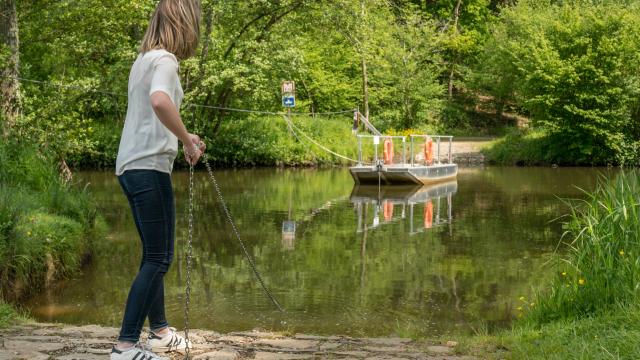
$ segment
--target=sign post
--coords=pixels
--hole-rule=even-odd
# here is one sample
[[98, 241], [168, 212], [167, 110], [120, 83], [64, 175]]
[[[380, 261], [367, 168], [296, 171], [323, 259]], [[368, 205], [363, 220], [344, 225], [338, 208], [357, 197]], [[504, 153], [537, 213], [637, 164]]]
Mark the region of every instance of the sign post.
[[295, 107], [295, 81], [283, 81], [281, 86], [282, 98], [282, 106], [290, 109]]

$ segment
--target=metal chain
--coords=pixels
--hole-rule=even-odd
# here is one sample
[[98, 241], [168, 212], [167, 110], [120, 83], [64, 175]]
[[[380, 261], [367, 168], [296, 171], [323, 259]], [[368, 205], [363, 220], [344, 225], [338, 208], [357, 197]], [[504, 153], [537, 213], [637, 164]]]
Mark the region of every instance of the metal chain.
[[269, 290], [265, 284], [260, 273], [257, 268], [244, 243], [241, 238], [231, 214], [227, 206], [211, 167], [209, 163], [207, 154], [203, 155], [204, 159], [204, 163], [208, 172], [211, 183], [213, 184], [220, 203], [228, 221], [231, 226], [236, 238], [240, 244], [243, 251], [256, 277], [267, 295], [276, 307], [282, 312], [284, 312], [284, 310]]
[[186, 259], [186, 276], [185, 299], [184, 315], [185, 323], [184, 329], [186, 346], [185, 351], [185, 358], [186, 360], [190, 359], [190, 347], [191, 345], [189, 341], [189, 312], [191, 289], [191, 275], [193, 247], [192, 245], [194, 225], [194, 169], [193, 165], [190, 165], [189, 174], [189, 187], [188, 220], [187, 252]]

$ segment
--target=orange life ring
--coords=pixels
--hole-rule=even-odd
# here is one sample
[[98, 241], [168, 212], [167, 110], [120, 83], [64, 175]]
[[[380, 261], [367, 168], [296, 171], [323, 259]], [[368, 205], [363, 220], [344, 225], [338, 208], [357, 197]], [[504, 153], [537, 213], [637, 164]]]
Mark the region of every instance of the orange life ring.
[[393, 217], [393, 213], [394, 205], [390, 200], [389, 202], [388, 200], [384, 202], [383, 207], [383, 212], [385, 221], [390, 221]]
[[429, 201], [425, 203], [424, 212], [424, 228], [427, 229], [431, 229], [433, 225], [433, 205], [431, 200], [429, 200]]
[[383, 153], [384, 163], [387, 164], [392, 164], [393, 160], [393, 156], [394, 152], [393, 147], [393, 142], [390, 138], [386, 138], [388, 139], [385, 139], [383, 144], [384, 146]]
[[433, 164], [433, 141], [430, 137], [426, 139], [424, 148], [424, 152], [425, 162], [429, 165]]

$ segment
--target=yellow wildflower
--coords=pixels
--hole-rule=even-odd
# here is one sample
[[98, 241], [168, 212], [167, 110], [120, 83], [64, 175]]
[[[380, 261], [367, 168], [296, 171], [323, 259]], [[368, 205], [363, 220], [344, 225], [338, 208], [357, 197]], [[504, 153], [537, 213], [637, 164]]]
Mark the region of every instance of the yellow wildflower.
[[523, 297], [522, 295], [519, 299], [520, 301], [524, 301], [525, 299], [524, 295]]
[[27, 232], [28, 236], [31, 236], [32, 235], [31, 231], [29, 231]]
[[562, 276], [566, 276], [567, 273], [566, 272], [562, 272], [561, 274]]
[[518, 311], [522, 311], [522, 307], [520, 306], [518, 307], [517, 308]]
[[619, 254], [622, 256], [624, 256], [625, 252], [624, 254], [624, 250], [619, 250]]
[[581, 278], [581, 279], [578, 280], [579, 285], [584, 285], [586, 282], [586, 280]]

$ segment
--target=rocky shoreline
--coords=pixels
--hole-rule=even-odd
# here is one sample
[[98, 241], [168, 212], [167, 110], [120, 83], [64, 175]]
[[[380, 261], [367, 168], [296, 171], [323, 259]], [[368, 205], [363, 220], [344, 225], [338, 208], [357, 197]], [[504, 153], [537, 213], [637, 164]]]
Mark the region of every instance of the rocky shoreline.
[[[454, 355], [455, 342], [440, 344], [401, 338], [355, 338], [343, 336], [326, 336], [300, 335], [286, 336], [276, 333], [257, 331], [222, 334], [211, 331], [193, 330], [189, 333], [194, 345], [191, 354], [193, 359], [235, 360], [240, 359], [260, 359], [264, 360], [287, 359], [421, 359], [470, 360], [474, 357]], [[56, 324], [28, 323], [0, 331], [0, 360], [19, 359], [48, 360], [46, 359], [70, 360], [107, 359], [114, 340], [117, 336], [119, 329], [95, 325], [75, 326]], [[171, 355], [171, 359], [183, 359], [185, 355], [176, 353]]]

